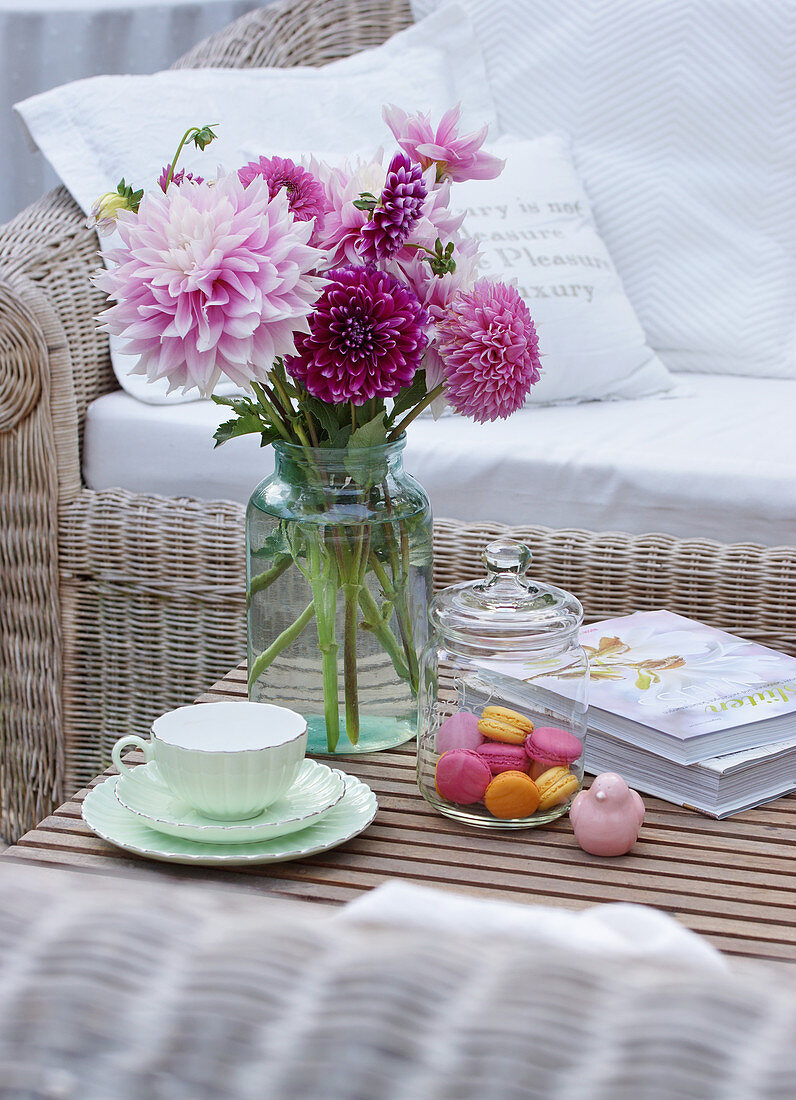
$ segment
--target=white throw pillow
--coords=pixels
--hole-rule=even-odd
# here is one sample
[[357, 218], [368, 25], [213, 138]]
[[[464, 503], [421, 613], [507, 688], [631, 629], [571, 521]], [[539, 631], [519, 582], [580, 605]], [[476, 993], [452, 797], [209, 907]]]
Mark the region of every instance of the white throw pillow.
[[[651, 344], [674, 370], [796, 378], [796, 65], [796, 23], [793, 0], [481, 0], [462, 0], [482, 45], [502, 130], [529, 137], [562, 130], [572, 136], [578, 170], [594, 206], [596, 219]], [[438, 8], [441, 0], [411, 0], [416, 17]]]
[[560, 136], [552, 135], [531, 141], [504, 137], [489, 149], [507, 160], [503, 173], [496, 180], [474, 180], [452, 186], [452, 206], [466, 211], [464, 230], [481, 240], [481, 273], [515, 283], [528, 306], [538, 331], [543, 367], [542, 379], [532, 388], [528, 403], [541, 403], [639, 397], [671, 388], [671, 375], [646, 343], [644, 332], [624, 291], [608, 251], [595, 226], [587, 197], [573, 167], [567, 140]]
[[[246, 161], [245, 151], [258, 141], [263, 152], [291, 149], [352, 151], [392, 144], [392, 136], [380, 116], [383, 103], [391, 102], [438, 116], [460, 100], [464, 106], [463, 125], [469, 130], [496, 119], [482, 58], [467, 17], [459, 10], [415, 24], [380, 46], [321, 68], [239, 70], [219, 69], [167, 71], [148, 76], [105, 76], [78, 81], [36, 96], [15, 106], [32, 138], [86, 214], [101, 193], [114, 189], [122, 176], [136, 187], [153, 187], [163, 165], [169, 161], [179, 138], [187, 126], [218, 122], [218, 138], [204, 154], [191, 147], [179, 163], [189, 171], [213, 175], [219, 163], [231, 170]], [[136, 357], [122, 355], [115, 338], [110, 344], [117, 379], [125, 390], [146, 403], [158, 404], [197, 399], [194, 395], [166, 394], [166, 383], [149, 383], [142, 377], [127, 374]], [[106, 249], [117, 243], [111, 237], [101, 242]]]

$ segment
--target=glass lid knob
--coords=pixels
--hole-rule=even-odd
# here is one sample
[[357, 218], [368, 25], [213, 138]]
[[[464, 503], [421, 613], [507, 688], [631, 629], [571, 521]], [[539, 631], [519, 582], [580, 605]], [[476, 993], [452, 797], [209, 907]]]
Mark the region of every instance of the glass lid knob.
[[482, 555], [483, 560], [492, 579], [501, 574], [513, 574], [518, 577], [523, 576], [529, 569], [532, 557], [531, 550], [525, 544], [513, 539], [505, 538], [492, 541], [486, 547]]

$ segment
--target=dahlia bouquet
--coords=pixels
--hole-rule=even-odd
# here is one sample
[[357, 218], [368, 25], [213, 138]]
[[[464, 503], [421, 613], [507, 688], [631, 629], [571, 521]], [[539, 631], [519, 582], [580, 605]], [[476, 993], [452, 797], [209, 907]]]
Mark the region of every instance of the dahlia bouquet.
[[[94, 277], [113, 302], [101, 316], [105, 330], [122, 340], [125, 353], [139, 356], [134, 372], [213, 399], [233, 414], [215, 433], [217, 445], [252, 432], [274, 447], [291, 486], [267, 479], [249, 507], [269, 517], [262, 529], [249, 522], [250, 695], [273, 700], [279, 685], [266, 677], [279, 663], [293, 672], [293, 696], [311, 678], [305, 661], [307, 628], [314, 620], [322, 690], [322, 723], [328, 751], [337, 751], [343, 727], [349, 748], [359, 745], [361, 696], [357, 658], [363, 636], [375, 643], [410, 696], [415, 697], [430, 575], [430, 513], [427, 507], [399, 507], [390, 456], [413, 420], [429, 406], [435, 415], [445, 406], [478, 422], [505, 418], [521, 406], [540, 375], [537, 335], [527, 307], [514, 286], [478, 277], [477, 242], [461, 233], [463, 216], [451, 212], [450, 191], [457, 181], [498, 176], [503, 163], [482, 149], [487, 129], [460, 136], [458, 107], [446, 112], [435, 130], [429, 118], [387, 106], [382, 114], [399, 147], [394, 154], [334, 167], [307, 157], [302, 163], [268, 155], [210, 180], [177, 169], [181, 151], [190, 142], [202, 150], [216, 137], [212, 126], [190, 128], [151, 191], [136, 190], [125, 182], [96, 202], [91, 221], [100, 231], [117, 231], [122, 244], [106, 254], [107, 268]], [[222, 379], [241, 388], [237, 397], [213, 394]], [[282, 607], [307, 598], [297, 614], [280, 619]]]

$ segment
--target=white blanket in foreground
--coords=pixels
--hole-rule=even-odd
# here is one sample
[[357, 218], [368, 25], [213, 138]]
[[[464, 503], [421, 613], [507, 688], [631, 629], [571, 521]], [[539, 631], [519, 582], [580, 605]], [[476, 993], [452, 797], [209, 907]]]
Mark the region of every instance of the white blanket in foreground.
[[422, 928], [438, 931], [444, 935], [454, 931], [472, 935], [511, 936], [530, 941], [545, 954], [560, 952], [568, 958], [577, 953], [626, 961], [648, 961], [671, 967], [694, 967], [709, 971], [723, 971], [727, 965], [721, 953], [700, 936], [677, 923], [674, 919], [658, 909], [627, 903], [605, 904], [577, 912], [558, 908], [471, 897], [394, 880], [382, 885], [349, 903], [334, 916], [338, 920]]

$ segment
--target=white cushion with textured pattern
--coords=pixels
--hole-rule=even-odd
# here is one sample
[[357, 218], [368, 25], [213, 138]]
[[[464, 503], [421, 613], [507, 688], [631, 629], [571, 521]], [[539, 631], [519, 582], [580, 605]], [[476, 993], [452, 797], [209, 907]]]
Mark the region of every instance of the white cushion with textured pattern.
[[[594, 207], [596, 221], [651, 344], [672, 370], [796, 378], [796, 7], [789, 0], [459, 0], [471, 18], [482, 47], [501, 128], [531, 138], [559, 128], [572, 135], [577, 168]], [[441, 6], [441, 0], [411, 0], [416, 18]]]
[[[508, 420], [479, 426], [454, 415], [436, 422], [421, 418], [409, 428], [405, 467], [427, 488], [436, 515], [468, 520], [634, 532], [664, 532], [683, 537], [702, 536], [730, 542], [796, 545], [796, 450], [793, 445], [792, 413], [795, 384], [788, 380], [680, 375], [686, 394], [669, 399], [655, 398], [525, 408]], [[242, 437], [213, 451], [213, 430], [229, 412], [207, 402], [172, 406], [150, 407], [118, 391], [96, 400], [87, 411], [83, 473], [89, 487], [98, 490], [117, 486], [138, 492], [245, 502], [256, 484], [274, 468], [272, 448], [260, 449], [258, 436]]]

